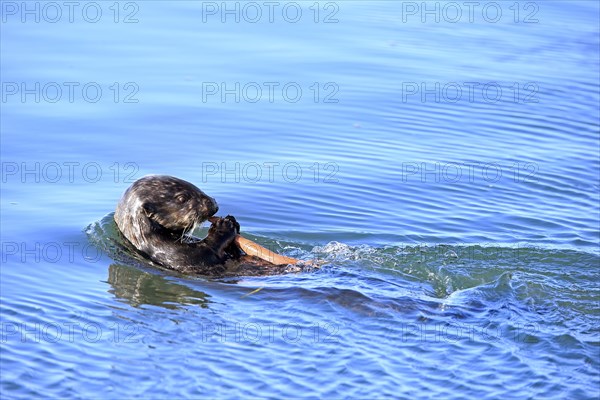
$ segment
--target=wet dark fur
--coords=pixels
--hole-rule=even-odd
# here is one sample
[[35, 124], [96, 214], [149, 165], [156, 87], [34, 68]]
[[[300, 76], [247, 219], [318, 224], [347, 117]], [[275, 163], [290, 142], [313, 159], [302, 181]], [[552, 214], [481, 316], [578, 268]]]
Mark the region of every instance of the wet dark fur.
[[277, 266], [243, 254], [234, 242], [240, 228], [234, 217], [230, 216], [220, 219], [210, 227], [207, 237], [201, 240], [187, 235], [219, 210], [215, 200], [190, 183], [174, 177], [153, 175], [144, 177], [135, 182], [126, 191], [118, 204], [114, 217], [118, 227], [127, 240], [140, 252], [154, 262], [164, 267], [186, 273], [192, 273], [211, 276], [268, 274], [285, 272], [283, 266]]

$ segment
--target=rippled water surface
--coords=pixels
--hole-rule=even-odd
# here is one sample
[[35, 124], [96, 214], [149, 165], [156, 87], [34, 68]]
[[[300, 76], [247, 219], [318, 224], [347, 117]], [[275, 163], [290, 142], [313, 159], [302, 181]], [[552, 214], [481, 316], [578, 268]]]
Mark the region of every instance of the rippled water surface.
[[[79, 3], [71, 13], [63, 3], [1, 2], [2, 237], [0, 362], [2, 397], [163, 398], [173, 396], [201, 398], [280, 397], [379, 398], [596, 398], [600, 397], [599, 174], [599, 6], [595, 1], [483, 2], [471, 10], [461, 2], [279, 2], [271, 9], [261, 3], [161, 1]], [[211, 279], [178, 275], [151, 266], [122, 251], [112, 214], [123, 191], [136, 179], [148, 173], [171, 174], [193, 182], [219, 201], [220, 213], [236, 215], [244, 235], [285, 255], [322, 261], [320, 270], [276, 276]]]

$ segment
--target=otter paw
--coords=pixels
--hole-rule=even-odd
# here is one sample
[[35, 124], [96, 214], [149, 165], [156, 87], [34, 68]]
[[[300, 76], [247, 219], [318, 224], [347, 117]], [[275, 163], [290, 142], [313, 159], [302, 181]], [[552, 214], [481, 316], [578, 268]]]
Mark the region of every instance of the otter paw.
[[235, 218], [236, 217], [230, 216], [232, 215], [228, 215], [223, 219], [232, 221], [235, 227], [236, 233], [239, 234], [240, 232], [240, 225]]
[[220, 218], [213, 224], [209, 230], [208, 235], [216, 238], [222, 241], [229, 242], [233, 240], [237, 234], [239, 228], [239, 224], [234, 220], [226, 218]]

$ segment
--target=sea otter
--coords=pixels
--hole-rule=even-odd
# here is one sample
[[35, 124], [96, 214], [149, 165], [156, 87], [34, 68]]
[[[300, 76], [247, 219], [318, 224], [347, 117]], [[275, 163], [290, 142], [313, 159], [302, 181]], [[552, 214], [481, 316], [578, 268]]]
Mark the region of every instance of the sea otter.
[[215, 200], [190, 183], [172, 176], [150, 175], [137, 180], [126, 190], [117, 206], [114, 218], [119, 229], [128, 241], [140, 252], [154, 262], [164, 267], [186, 273], [194, 273], [204, 275], [224, 275], [229, 263], [241, 260], [242, 254], [233, 241], [241, 228], [233, 216], [217, 219], [209, 229], [207, 237], [202, 240], [188, 236], [194, 229], [218, 211], [218, 206]]

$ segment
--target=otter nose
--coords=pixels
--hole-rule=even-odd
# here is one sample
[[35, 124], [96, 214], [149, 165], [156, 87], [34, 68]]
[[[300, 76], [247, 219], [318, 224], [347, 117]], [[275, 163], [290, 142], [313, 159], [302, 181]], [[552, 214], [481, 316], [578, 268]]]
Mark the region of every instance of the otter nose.
[[203, 202], [209, 216], [211, 216], [217, 213], [219, 209], [219, 207], [217, 203], [214, 198], [206, 196], [208, 197], [206, 198], [205, 198]]

